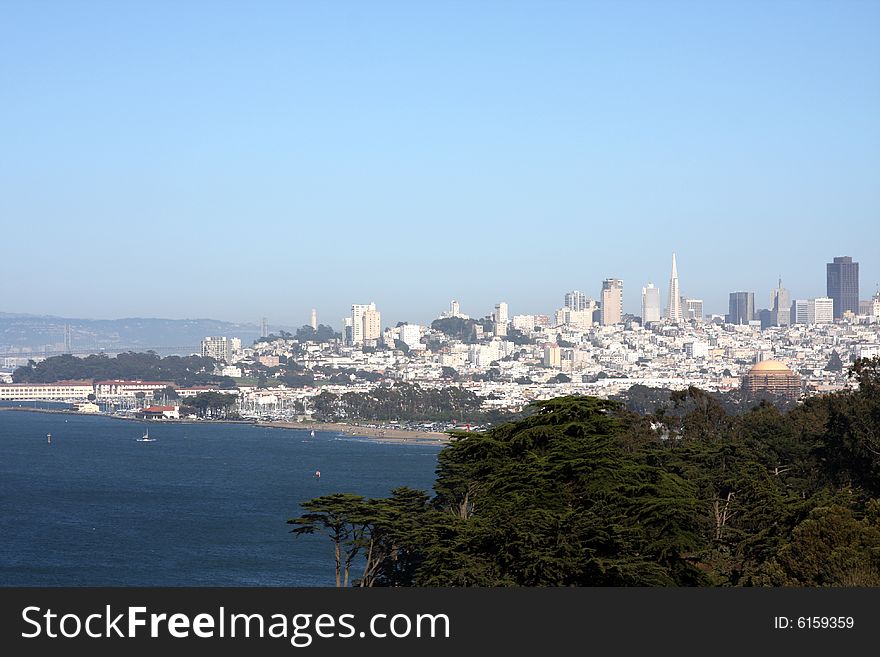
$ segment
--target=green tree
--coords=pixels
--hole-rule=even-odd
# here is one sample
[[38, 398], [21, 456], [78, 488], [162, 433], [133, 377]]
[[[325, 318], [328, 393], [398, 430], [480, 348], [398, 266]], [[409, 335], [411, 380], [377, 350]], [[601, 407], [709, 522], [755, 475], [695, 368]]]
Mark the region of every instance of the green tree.
[[301, 516], [288, 520], [288, 524], [295, 525], [291, 532], [296, 535], [312, 534], [320, 532], [328, 536], [334, 548], [335, 568], [335, 587], [349, 587], [351, 566], [364, 545], [364, 535], [370, 525], [369, 504], [362, 496], [344, 493], [337, 493], [316, 498], [301, 504], [307, 512]]

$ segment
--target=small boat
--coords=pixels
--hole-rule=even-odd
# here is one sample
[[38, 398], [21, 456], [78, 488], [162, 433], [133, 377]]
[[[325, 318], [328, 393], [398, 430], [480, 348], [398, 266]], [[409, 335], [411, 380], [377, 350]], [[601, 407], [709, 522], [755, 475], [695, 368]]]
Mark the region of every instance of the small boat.
[[141, 439], [138, 439], [138, 442], [153, 442], [157, 439], [153, 439], [149, 437], [149, 430], [148, 427], [145, 433]]
[[311, 438], [315, 437], [315, 431], [313, 430], [311, 430], [310, 435]]
[[47, 433], [47, 444], [51, 444], [52, 440], [52, 438], [51, 433]]
[[320, 470], [317, 470], [314, 475], [315, 479], [318, 480], [320, 479], [321, 475]]

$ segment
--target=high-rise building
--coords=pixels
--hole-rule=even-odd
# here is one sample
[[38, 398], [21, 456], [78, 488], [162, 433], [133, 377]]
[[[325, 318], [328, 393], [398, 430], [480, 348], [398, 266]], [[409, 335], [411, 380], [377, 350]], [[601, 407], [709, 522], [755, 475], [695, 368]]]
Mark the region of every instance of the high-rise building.
[[347, 317], [343, 318], [342, 331], [342, 340], [343, 344], [348, 345], [353, 345], [354, 336], [353, 325], [354, 325], [352, 316]]
[[682, 301], [682, 308], [683, 318], [686, 320], [691, 320], [702, 321], [704, 316], [703, 299], [683, 298]]
[[209, 357], [227, 363], [231, 362], [232, 345], [230, 340], [225, 337], [205, 337], [201, 343], [201, 353], [202, 357]]
[[317, 322], [317, 313], [316, 309], [312, 309], [311, 311], [310, 324], [311, 328], [316, 330], [318, 325]]
[[362, 319], [362, 337], [364, 342], [374, 341], [380, 339], [382, 335], [381, 322], [381, 313], [376, 308], [374, 303], [371, 303], [367, 309], [363, 312]]
[[729, 294], [729, 312], [727, 318], [727, 323], [732, 324], [747, 324], [754, 319], [755, 315], [754, 308], [754, 292], [737, 291]]
[[603, 282], [601, 296], [601, 324], [605, 326], [617, 324], [621, 323], [623, 312], [623, 281], [619, 279], [605, 279]]
[[790, 321], [791, 324], [800, 324], [807, 325], [832, 323], [834, 318], [834, 304], [833, 299], [826, 297], [815, 298], [817, 299], [796, 300], [791, 304]]
[[556, 368], [561, 368], [561, 349], [557, 344], [553, 343], [545, 345], [544, 350], [543, 364], [545, 367]]
[[659, 288], [655, 287], [653, 283], [648, 283], [648, 286], [642, 288], [642, 304], [641, 313], [643, 325], [653, 322], [659, 322], [661, 318], [660, 295]]
[[358, 345], [363, 343], [363, 314], [370, 308], [370, 304], [353, 304], [351, 308], [351, 331], [352, 335], [350, 345]]
[[564, 306], [572, 310], [579, 311], [585, 310], [587, 307], [587, 296], [578, 290], [573, 290], [573, 291], [566, 293], [564, 297]]
[[672, 255], [672, 267], [668, 294], [667, 317], [672, 323], [680, 323], [683, 319], [676, 259], [674, 252]]
[[834, 318], [839, 320], [848, 310], [857, 315], [859, 311], [859, 263], [853, 261], [850, 256], [833, 257], [833, 263], [826, 263], [827, 284], [826, 295], [833, 299], [834, 311]]
[[834, 317], [834, 300], [828, 297], [812, 299], [813, 307], [813, 311], [814, 323], [819, 324], [833, 323]]
[[813, 317], [812, 315], [813, 307], [809, 300], [799, 299], [793, 301], [791, 305], [790, 316], [790, 324], [799, 325], [813, 324]]
[[791, 300], [789, 291], [782, 286], [782, 279], [779, 277], [778, 287], [771, 291], [770, 301], [771, 325], [776, 326], [785, 326], [790, 324], [790, 314]]
[[493, 316], [494, 322], [494, 335], [499, 337], [506, 336], [509, 318], [508, 305], [506, 302], [501, 302], [496, 304]]

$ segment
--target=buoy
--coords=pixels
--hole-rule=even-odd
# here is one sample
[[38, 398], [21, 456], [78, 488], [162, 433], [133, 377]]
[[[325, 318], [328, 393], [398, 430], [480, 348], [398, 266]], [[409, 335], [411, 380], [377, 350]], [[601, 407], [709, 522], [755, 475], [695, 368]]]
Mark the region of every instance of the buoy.
[[51, 433], [48, 433], [47, 436], [47, 444], [51, 444]]

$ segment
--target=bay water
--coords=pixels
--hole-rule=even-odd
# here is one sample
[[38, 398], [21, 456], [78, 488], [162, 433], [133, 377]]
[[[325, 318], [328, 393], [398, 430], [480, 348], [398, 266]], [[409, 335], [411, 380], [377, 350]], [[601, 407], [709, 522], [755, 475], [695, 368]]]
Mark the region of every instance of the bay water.
[[[334, 564], [331, 541], [323, 535], [294, 537], [285, 521], [302, 513], [300, 502], [333, 492], [349, 492], [371, 497], [387, 496], [392, 488], [404, 485], [431, 492], [439, 445], [414, 442], [390, 443], [326, 432], [270, 428], [241, 424], [133, 422], [106, 417], [0, 410], [0, 586], [333, 586]], [[147, 425], [153, 442], [140, 442]]]

